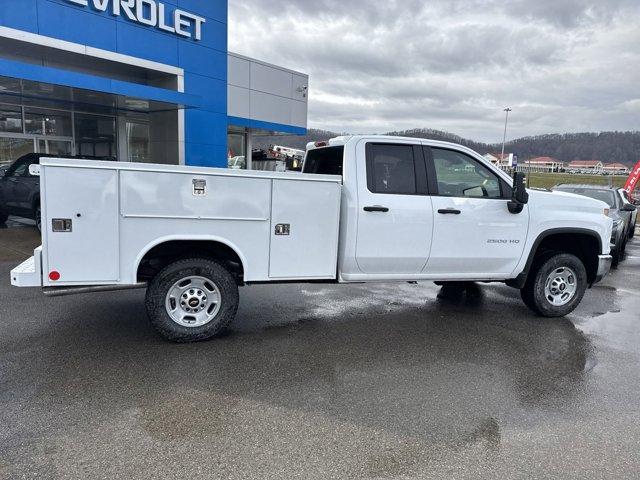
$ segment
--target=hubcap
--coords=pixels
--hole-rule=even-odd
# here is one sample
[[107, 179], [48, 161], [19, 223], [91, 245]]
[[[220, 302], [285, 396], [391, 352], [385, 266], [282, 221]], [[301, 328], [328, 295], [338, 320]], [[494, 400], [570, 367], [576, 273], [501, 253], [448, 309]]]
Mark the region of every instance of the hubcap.
[[575, 272], [571, 269], [567, 267], [561, 267], [550, 273], [545, 282], [545, 297], [549, 303], [555, 306], [563, 306], [569, 303], [575, 296], [577, 289], [577, 278]]
[[166, 310], [172, 320], [176, 323], [182, 326], [192, 328], [200, 327], [209, 323], [215, 318], [219, 311], [221, 306], [221, 296], [220, 291], [216, 284], [206, 278], [198, 276], [192, 276], [180, 280], [173, 285], [169, 290], [166, 299]]

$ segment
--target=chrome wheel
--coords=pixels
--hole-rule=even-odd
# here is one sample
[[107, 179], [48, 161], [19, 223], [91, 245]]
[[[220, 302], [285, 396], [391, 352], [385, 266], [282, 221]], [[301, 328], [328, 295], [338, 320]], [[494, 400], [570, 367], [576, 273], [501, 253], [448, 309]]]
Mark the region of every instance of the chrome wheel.
[[175, 283], [169, 290], [166, 299], [165, 304], [167, 312], [172, 320], [176, 323], [185, 327], [194, 328], [203, 326], [211, 322], [216, 316], [220, 310], [221, 306], [221, 296], [220, 291], [217, 285], [207, 278], [196, 276], [184, 278]]
[[576, 274], [573, 270], [567, 267], [561, 267], [556, 269], [548, 275], [545, 284], [545, 297], [550, 304], [554, 306], [563, 306], [569, 303], [574, 297], [577, 291], [578, 286]]

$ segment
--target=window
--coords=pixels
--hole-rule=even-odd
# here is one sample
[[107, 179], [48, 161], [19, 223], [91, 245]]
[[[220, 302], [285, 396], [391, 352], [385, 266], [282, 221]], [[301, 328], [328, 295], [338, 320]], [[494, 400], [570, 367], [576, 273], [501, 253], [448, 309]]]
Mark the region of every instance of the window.
[[22, 156], [26, 154], [34, 152], [34, 142], [32, 139], [0, 137], [0, 165], [6, 165], [10, 164]]
[[327, 147], [310, 150], [307, 155], [304, 166], [304, 173], [317, 174], [337, 175], [342, 176], [343, 172], [343, 166], [344, 146], [337, 146], [335, 147]]
[[0, 132], [17, 133], [23, 133], [22, 112], [21, 107], [8, 105], [0, 105]]
[[20, 177], [25, 176], [28, 172], [28, 167], [33, 163], [28, 157], [14, 165], [14, 167], [10, 170], [7, 175], [9, 177]]
[[28, 134], [52, 136], [65, 137], [72, 137], [72, 131], [71, 112], [39, 109], [25, 109], [25, 129]]
[[502, 198], [501, 186], [499, 178], [487, 168], [482, 165], [477, 161], [462, 153], [450, 150], [431, 148], [437, 181], [438, 196], [465, 197]]
[[367, 176], [368, 188], [372, 193], [391, 194], [417, 194], [416, 177], [413, 146], [409, 145], [377, 144], [367, 144]]
[[[76, 113], [74, 117], [75, 129], [76, 154], [80, 156], [105, 157], [116, 157], [116, 121], [114, 117]], [[51, 151], [48, 153], [57, 153]]]
[[233, 169], [246, 169], [246, 154], [245, 150], [246, 146], [246, 134], [242, 133], [228, 132], [228, 168]]
[[146, 163], [151, 161], [151, 155], [150, 128], [149, 124], [130, 121], [126, 121], [126, 135], [127, 141], [128, 161], [131, 162]]
[[602, 190], [586, 188], [559, 187], [556, 190], [580, 195], [599, 200], [608, 204], [612, 208], [617, 208], [616, 196], [613, 191], [609, 190]]

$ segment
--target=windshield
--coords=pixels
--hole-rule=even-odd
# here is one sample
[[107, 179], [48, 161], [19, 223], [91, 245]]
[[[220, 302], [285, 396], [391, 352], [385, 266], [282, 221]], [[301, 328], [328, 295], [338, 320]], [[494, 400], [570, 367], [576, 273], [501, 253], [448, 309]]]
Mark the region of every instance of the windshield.
[[604, 190], [581, 188], [564, 188], [558, 188], [557, 190], [581, 195], [598, 200], [602, 201], [606, 203], [612, 208], [616, 208], [615, 195], [613, 191], [609, 190]]
[[343, 162], [344, 146], [337, 146], [335, 147], [328, 147], [311, 150], [307, 153], [303, 169], [303, 173], [318, 174], [337, 175], [342, 176], [343, 170]]

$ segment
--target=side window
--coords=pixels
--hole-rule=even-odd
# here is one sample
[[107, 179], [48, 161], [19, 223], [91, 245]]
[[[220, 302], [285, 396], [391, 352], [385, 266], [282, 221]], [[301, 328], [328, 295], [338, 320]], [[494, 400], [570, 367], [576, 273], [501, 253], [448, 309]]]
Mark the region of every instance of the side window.
[[412, 145], [390, 144], [367, 144], [367, 178], [368, 188], [372, 193], [389, 194], [402, 194], [409, 195], [417, 193], [414, 154], [414, 149]]
[[29, 161], [23, 161], [16, 165], [15, 165], [13, 169], [9, 171], [8, 176], [11, 177], [20, 177], [25, 176], [26, 172], [28, 172]]
[[501, 198], [502, 194], [499, 179], [494, 173], [474, 159], [462, 153], [451, 150], [431, 148], [437, 181], [438, 196], [467, 197]]

